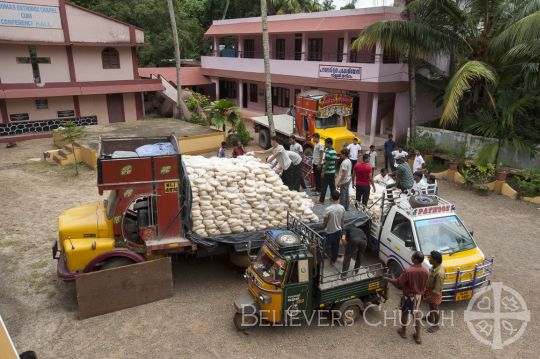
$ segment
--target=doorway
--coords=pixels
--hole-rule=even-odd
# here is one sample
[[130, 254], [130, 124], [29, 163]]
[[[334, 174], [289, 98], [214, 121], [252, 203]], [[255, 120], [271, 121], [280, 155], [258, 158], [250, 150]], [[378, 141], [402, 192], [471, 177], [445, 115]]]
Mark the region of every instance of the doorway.
[[243, 108], [247, 108], [248, 106], [248, 95], [249, 97], [248, 89], [248, 85], [245, 81], [242, 85], [242, 95], [243, 93], [242, 102], [242, 106]]
[[109, 123], [125, 122], [124, 110], [123, 101], [123, 94], [107, 94], [107, 106], [109, 119]]
[[359, 96], [356, 92], [356, 94], [349, 94], [352, 96], [353, 100], [353, 110], [350, 123], [350, 129], [351, 131], [356, 133], [358, 130], [358, 126], [359, 106]]

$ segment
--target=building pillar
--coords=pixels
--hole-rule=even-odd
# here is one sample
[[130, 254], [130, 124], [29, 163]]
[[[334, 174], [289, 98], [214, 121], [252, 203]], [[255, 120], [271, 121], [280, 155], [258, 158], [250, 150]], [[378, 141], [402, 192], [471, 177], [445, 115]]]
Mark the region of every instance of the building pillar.
[[242, 58], [244, 57], [243, 52], [243, 40], [242, 36], [238, 36], [237, 39], [237, 48], [238, 52], [237, 57]]
[[347, 32], [346, 30], [344, 34], [343, 53], [343, 58], [342, 62], [349, 62], [348, 58], [350, 38], [348, 30]]
[[219, 40], [218, 36], [214, 36], [213, 39], [213, 48], [214, 56], [219, 57]]
[[243, 82], [241, 79], [238, 83], [238, 106], [241, 108], [243, 108], [243, 97], [247, 95], [243, 93]]
[[375, 60], [374, 58], [375, 64], [382, 64], [383, 60], [383, 51], [382, 46], [380, 41], [378, 41], [376, 45], [375, 56]]
[[371, 104], [372, 106], [371, 97], [371, 93], [361, 92], [359, 94], [359, 105], [358, 118], [357, 133], [359, 136], [367, 133], [369, 126], [369, 119], [371, 115]]
[[409, 113], [409, 97], [408, 91], [403, 92], [395, 93], [394, 115], [392, 132], [394, 139], [397, 143], [404, 143], [406, 139], [407, 131], [410, 122]]
[[2, 123], [7, 125], [8, 123], [9, 125], [9, 116], [8, 114], [6, 100], [4, 99], [0, 99], [0, 115], [2, 119]]
[[301, 59], [302, 61], [306, 61], [307, 59], [307, 36], [306, 32], [303, 32], [302, 35], [302, 43], [301, 52], [302, 50]]
[[378, 108], [379, 93], [375, 93], [373, 94], [372, 107], [371, 115], [370, 134], [370, 145], [373, 145], [375, 142], [376, 130], [377, 126]]
[[214, 84], [215, 88], [215, 100], [220, 99], [219, 79], [220, 78], [213, 77], [212, 79], [211, 77], [211, 82]]

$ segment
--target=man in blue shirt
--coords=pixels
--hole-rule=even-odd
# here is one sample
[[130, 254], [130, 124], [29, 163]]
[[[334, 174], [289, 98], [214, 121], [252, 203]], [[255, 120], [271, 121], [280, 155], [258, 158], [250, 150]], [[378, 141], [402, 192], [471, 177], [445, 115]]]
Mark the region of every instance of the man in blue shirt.
[[395, 169], [394, 163], [394, 159], [392, 153], [395, 150], [396, 144], [393, 140], [393, 136], [394, 135], [390, 134], [388, 135], [388, 139], [384, 144], [384, 163], [385, 163], [384, 167], [387, 168], [391, 168], [393, 172]]

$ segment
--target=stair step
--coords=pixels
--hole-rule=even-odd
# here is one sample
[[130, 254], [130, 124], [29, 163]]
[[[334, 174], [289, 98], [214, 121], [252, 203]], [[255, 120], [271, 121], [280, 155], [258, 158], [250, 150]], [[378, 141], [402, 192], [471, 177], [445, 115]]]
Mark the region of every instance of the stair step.
[[74, 153], [71, 152], [66, 150], [67, 149], [63, 149], [65, 148], [61, 149], [58, 153], [65, 158], [66, 158]]

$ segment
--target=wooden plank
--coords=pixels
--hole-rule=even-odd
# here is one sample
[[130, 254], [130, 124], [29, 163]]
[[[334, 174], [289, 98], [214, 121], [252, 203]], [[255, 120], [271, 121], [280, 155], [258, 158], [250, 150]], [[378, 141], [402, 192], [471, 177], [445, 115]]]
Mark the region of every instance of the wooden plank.
[[150, 261], [79, 275], [76, 279], [76, 286], [79, 311], [79, 319], [83, 319], [167, 298], [173, 296], [172, 270], [170, 257]]
[[5, 325], [1, 316], [0, 317], [0, 358], [5, 359], [17, 359], [18, 357], [16, 350], [7, 330]]

